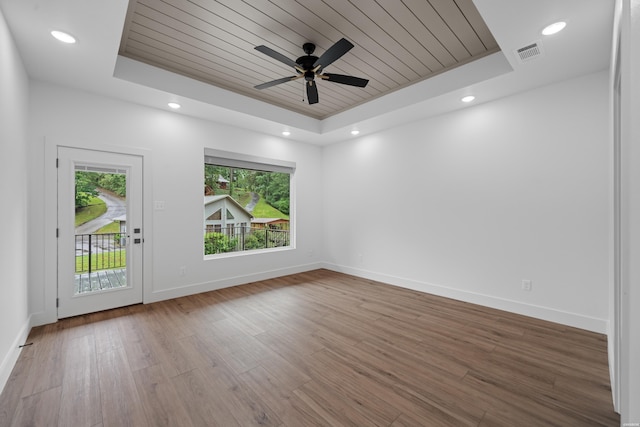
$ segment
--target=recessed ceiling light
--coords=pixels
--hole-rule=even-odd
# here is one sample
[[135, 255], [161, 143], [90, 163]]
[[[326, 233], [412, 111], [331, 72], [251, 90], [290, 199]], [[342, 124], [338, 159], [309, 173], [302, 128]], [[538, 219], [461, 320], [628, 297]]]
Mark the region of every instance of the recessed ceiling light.
[[51, 31], [51, 35], [58, 40], [64, 43], [71, 44], [76, 43], [76, 38], [71, 35], [67, 33], [61, 31], [53, 30], [55, 31]]
[[361, 132], [358, 130], [352, 130], [351, 133], [351, 135], [355, 135], [354, 136], [359, 134]]
[[282, 134], [284, 136], [289, 136], [291, 133], [288, 131], [283, 131]]
[[169, 102], [167, 105], [171, 108], [173, 109], [177, 109], [181, 108], [181, 105], [177, 103], [173, 102]]
[[563, 30], [566, 26], [566, 22], [562, 21], [560, 21], [549, 25], [542, 30], [542, 34], [546, 36], [546, 35], [550, 35], [555, 34]]
[[467, 103], [472, 102], [475, 98], [475, 96], [470, 95], [462, 98], [461, 101]]

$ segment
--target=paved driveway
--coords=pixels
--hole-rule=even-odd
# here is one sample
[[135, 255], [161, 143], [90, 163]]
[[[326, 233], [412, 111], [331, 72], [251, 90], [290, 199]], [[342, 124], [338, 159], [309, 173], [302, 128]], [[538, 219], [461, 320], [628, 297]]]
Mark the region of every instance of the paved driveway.
[[110, 224], [113, 220], [126, 214], [126, 200], [105, 192], [99, 192], [99, 198], [106, 202], [107, 210], [103, 215], [75, 228], [75, 235], [84, 234], [89, 234], [94, 232], [106, 225]]

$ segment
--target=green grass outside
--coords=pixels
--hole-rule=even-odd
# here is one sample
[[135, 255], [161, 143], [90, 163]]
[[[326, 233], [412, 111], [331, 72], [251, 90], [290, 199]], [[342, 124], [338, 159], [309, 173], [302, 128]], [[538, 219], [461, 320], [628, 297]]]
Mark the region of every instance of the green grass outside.
[[97, 230], [95, 233], [96, 234], [115, 233], [119, 233], [120, 231], [120, 224], [118, 221], [114, 221]]
[[243, 190], [236, 190], [234, 194], [234, 198], [240, 205], [244, 207], [245, 206], [251, 201], [251, 193]]
[[105, 213], [107, 209], [106, 203], [102, 200], [96, 197], [92, 197], [89, 205], [85, 207], [79, 208], [75, 213], [75, 228], [94, 219]]
[[266, 203], [266, 201], [261, 197], [254, 209], [252, 215], [256, 218], [280, 218], [289, 219], [289, 216], [284, 214], [275, 208]]
[[[126, 250], [124, 249], [123, 249], [91, 255], [92, 271], [103, 270], [117, 268], [122, 268], [126, 267]], [[84, 255], [82, 256], [76, 256], [76, 273], [84, 273], [88, 272], [88, 267], [89, 255]]]

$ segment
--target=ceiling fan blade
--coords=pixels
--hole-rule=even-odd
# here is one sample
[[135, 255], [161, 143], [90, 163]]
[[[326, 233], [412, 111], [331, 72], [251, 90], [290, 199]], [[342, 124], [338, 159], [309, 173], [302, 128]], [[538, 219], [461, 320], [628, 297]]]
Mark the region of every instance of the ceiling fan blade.
[[306, 83], [307, 89], [307, 95], [308, 103], [310, 104], [314, 104], [319, 102], [317, 86], [315, 82], [315, 81], [311, 80]]
[[291, 67], [295, 68], [299, 67], [297, 63], [280, 53], [264, 45], [261, 45], [254, 48], [264, 54], [285, 64]]
[[317, 76], [323, 79], [328, 81], [348, 85], [355, 86], [365, 88], [369, 80], [367, 79], [345, 75], [338, 74], [324, 73], [324, 74]]
[[314, 64], [314, 71], [317, 71], [321, 69], [326, 67], [338, 59], [350, 50], [354, 45], [346, 39], [342, 38], [321, 55], [318, 59]]
[[278, 79], [268, 82], [254, 86], [255, 89], [263, 89], [271, 87], [280, 84], [295, 80], [302, 77], [302, 75], [298, 75], [296, 76], [286, 77]]

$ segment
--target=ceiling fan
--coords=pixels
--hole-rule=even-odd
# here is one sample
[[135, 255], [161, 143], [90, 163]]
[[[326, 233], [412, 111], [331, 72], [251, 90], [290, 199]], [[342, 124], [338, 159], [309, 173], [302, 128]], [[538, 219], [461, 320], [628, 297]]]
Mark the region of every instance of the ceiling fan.
[[290, 77], [286, 77], [278, 79], [255, 86], [256, 89], [265, 89], [280, 84], [299, 79], [304, 78], [306, 83], [306, 88], [308, 103], [313, 104], [318, 103], [318, 91], [315, 79], [316, 77], [331, 82], [360, 87], [364, 87], [369, 83], [367, 79], [340, 74], [324, 73], [325, 68], [348, 52], [354, 45], [346, 39], [342, 38], [327, 50], [319, 57], [312, 55], [315, 50], [315, 44], [311, 43], [305, 43], [302, 47], [306, 55], [298, 58], [294, 61], [266, 46], [262, 45], [255, 47], [255, 49], [274, 59], [294, 68], [298, 74]]

